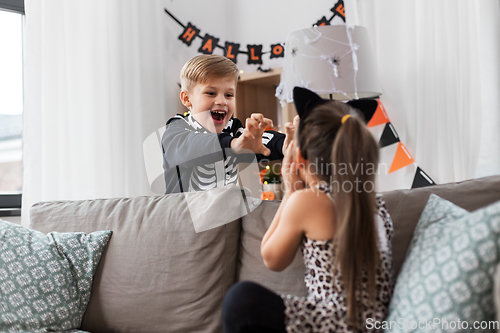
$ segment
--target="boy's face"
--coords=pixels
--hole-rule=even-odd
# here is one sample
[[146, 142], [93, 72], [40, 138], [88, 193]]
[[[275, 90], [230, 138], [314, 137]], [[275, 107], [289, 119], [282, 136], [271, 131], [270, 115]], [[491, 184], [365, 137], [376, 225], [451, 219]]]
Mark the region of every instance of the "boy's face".
[[186, 107], [191, 107], [191, 113], [196, 120], [207, 129], [216, 133], [221, 133], [234, 113], [235, 106], [236, 83], [233, 77], [213, 79], [205, 83], [198, 83], [188, 92], [185, 91], [181, 92], [181, 100]]

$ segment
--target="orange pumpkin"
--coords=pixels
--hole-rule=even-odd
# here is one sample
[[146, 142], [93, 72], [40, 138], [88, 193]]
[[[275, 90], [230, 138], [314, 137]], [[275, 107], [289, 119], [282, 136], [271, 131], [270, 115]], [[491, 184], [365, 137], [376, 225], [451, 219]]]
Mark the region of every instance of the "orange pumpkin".
[[264, 200], [273, 200], [275, 199], [275, 195], [274, 192], [270, 191], [263, 191], [261, 194], [261, 199]]

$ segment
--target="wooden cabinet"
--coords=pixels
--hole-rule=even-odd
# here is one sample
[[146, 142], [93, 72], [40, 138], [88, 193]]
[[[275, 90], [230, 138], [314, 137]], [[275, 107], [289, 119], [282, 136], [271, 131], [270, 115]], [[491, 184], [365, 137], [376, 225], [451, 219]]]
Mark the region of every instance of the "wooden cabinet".
[[[284, 124], [287, 122], [292, 122], [296, 112], [293, 103], [286, 104], [282, 107], [277, 97], [275, 97], [276, 89], [280, 83], [282, 68], [275, 68], [268, 72], [254, 72], [241, 74], [237, 87], [235, 116], [245, 124], [245, 119], [249, 117], [252, 113], [262, 113], [264, 116], [273, 120], [275, 130], [284, 132]], [[248, 188], [251, 192], [253, 197], [260, 198], [263, 190], [260, 183], [259, 174], [266, 166], [276, 168], [273, 164], [280, 164], [282, 161], [272, 161], [270, 162], [262, 162], [252, 166], [240, 164], [240, 186]], [[280, 199], [282, 195], [279, 195], [275, 198]]]
[[252, 113], [261, 113], [268, 118], [272, 119], [276, 130], [280, 131], [284, 129], [283, 125], [287, 122], [292, 122], [293, 118], [296, 113], [294, 106], [292, 103], [286, 105], [282, 107], [278, 99], [275, 97], [276, 89], [280, 82], [282, 68], [275, 68], [268, 72], [254, 72], [241, 74], [237, 87], [236, 100], [236, 107], [235, 116], [245, 124], [245, 119], [249, 117]]

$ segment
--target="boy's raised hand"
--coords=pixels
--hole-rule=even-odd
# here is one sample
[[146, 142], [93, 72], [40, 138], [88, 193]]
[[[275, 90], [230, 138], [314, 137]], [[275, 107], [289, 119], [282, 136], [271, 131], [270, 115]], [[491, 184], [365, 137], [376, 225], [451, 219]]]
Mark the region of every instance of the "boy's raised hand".
[[257, 154], [262, 154], [266, 156], [270, 155], [270, 151], [262, 142], [262, 136], [267, 126], [272, 127], [273, 125], [272, 120], [266, 118], [261, 114], [255, 113], [251, 115], [251, 117], [246, 119], [245, 130], [241, 136], [231, 141], [231, 148], [238, 152], [238, 149], [247, 149], [252, 151]]

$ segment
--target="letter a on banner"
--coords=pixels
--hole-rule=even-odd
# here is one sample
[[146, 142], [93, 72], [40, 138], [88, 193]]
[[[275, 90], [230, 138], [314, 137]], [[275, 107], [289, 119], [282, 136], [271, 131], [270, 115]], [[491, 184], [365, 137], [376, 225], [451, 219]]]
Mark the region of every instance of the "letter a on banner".
[[193, 25], [189, 22], [187, 26], [185, 28], [183, 32], [179, 37], [179, 39], [189, 46], [191, 46], [192, 41], [197, 37], [200, 31], [199, 29], [198, 29]]
[[206, 54], [212, 54], [214, 49], [217, 45], [219, 41], [219, 38], [215, 38], [215, 37], [208, 34], [206, 34], [204, 38], [201, 46], [198, 50], [198, 52]]

